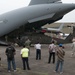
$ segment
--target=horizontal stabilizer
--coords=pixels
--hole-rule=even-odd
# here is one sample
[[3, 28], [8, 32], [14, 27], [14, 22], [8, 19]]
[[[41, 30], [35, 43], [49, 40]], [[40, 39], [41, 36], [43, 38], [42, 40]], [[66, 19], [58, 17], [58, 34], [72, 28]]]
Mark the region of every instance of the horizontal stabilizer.
[[59, 28], [55, 29], [57, 28], [47, 28], [47, 30], [51, 31], [62, 32], [62, 27], [63, 29], [64, 24], [61, 24]]
[[61, 1], [62, 0], [31, 0], [30, 4], [28, 5], [32, 5], [41, 4], [46, 4], [53, 3]]
[[51, 14], [50, 14], [39, 17], [29, 20], [27, 21], [30, 23], [36, 22], [37, 21], [44, 20], [50, 18], [52, 18], [53, 17], [55, 13]]
[[0, 39], [0, 46], [8, 46], [10, 44], [4, 41], [1, 41]]
[[59, 31], [61, 31], [64, 25], [64, 23], [62, 23], [59, 28]]
[[59, 28], [46, 28], [42, 27], [42, 30], [46, 32], [53, 33], [57, 34], [58, 33], [62, 32], [62, 27], [63, 29], [64, 24], [61, 24]]

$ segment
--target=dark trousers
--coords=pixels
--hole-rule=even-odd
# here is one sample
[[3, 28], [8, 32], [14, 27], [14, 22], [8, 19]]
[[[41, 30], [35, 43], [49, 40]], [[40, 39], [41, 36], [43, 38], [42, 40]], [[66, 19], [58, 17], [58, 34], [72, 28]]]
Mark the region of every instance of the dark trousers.
[[26, 64], [27, 66], [28, 71], [30, 68], [29, 69], [28, 57], [24, 57], [26, 58], [22, 58], [23, 64], [23, 69], [26, 70]]
[[41, 51], [42, 50], [38, 49], [36, 51], [36, 60], [39, 59], [40, 61], [41, 57]]
[[51, 54], [49, 51], [49, 58], [48, 63], [52, 62], [51, 61], [52, 55], [53, 57], [53, 63], [55, 63], [55, 52], [51, 52]]
[[10, 61], [7, 57], [8, 66], [8, 70], [11, 70], [11, 64], [12, 62], [13, 69], [16, 70], [15, 58], [14, 60], [14, 58], [11, 60]]

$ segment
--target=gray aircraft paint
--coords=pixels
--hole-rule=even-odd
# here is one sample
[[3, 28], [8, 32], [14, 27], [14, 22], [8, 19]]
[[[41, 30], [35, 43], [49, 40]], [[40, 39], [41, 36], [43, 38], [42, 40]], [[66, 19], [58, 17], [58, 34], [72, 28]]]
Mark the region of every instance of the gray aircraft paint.
[[53, 32], [56, 33], [54, 32], [58, 33], [62, 32], [62, 27], [63, 29], [64, 24], [62, 24], [58, 27], [60, 28], [41, 28], [44, 30], [48, 31], [49, 33], [49, 31], [53, 33]]
[[4, 14], [0, 15], [0, 23], [1, 21], [0, 26], [0, 36], [2, 36], [18, 28], [23, 25], [28, 24], [26, 23], [31, 23], [39, 21], [48, 19], [53, 20], [55, 20], [63, 16], [67, 13], [74, 9], [75, 9], [75, 4], [65, 4], [57, 3], [54, 3], [50, 4], [43, 4], [33, 5], [26, 7], [11, 11]]
[[29, 5], [33, 5], [42, 4], [54, 3], [61, 2], [61, 0], [31, 0], [31, 1]]

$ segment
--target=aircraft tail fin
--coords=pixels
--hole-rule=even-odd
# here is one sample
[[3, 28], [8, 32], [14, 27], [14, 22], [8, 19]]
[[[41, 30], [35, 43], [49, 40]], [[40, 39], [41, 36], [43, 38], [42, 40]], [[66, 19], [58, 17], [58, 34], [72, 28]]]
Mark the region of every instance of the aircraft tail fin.
[[63, 23], [62, 23], [59, 28], [59, 30], [63, 30], [62, 29], [64, 25]]
[[62, 3], [61, 0], [31, 0], [29, 4], [29, 6], [32, 5], [43, 4], [56, 3], [56, 2], [59, 3], [59, 2]]

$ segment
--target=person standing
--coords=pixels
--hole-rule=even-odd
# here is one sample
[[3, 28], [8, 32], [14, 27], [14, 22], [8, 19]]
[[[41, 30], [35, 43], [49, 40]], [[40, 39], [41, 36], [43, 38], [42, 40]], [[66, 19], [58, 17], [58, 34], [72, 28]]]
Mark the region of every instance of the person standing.
[[49, 58], [48, 63], [52, 62], [51, 61], [51, 57], [53, 56], [53, 65], [55, 62], [55, 58], [56, 46], [54, 43], [54, 41], [52, 41], [52, 42], [49, 46]]
[[72, 43], [73, 41], [72, 46], [72, 50], [71, 57], [73, 57], [75, 52], [75, 38], [73, 38]]
[[37, 45], [36, 43], [35, 46], [34, 46], [36, 50], [36, 60], [39, 60], [37, 59], [41, 60], [41, 45], [38, 41]]
[[23, 63], [23, 70], [26, 70], [26, 65], [27, 67], [27, 69], [30, 70], [28, 59], [28, 55], [29, 49], [24, 46], [26, 45], [23, 45], [23, 49], [21, 49], [21, 52], [20, 52]]
[[[1, 66], [1, 56], [0, 58], [0, 68]], [[0, 71], [1, 73], [1, 68]]]
[[64, 48], [61, 43], [60, 45], [59, 43], [59, 47], [57, 51], [57, 61], [56, 65], [55, 72], [58, 72], [59, 65], [60, 67], [60, 74], [64, 73], [63, 72], [63, 70], [64, 58], [65, 53]]
[[11, 70], [11, 62], [14, 70], [15, 73], [16, 69], [15, 59], [14, 55], [16, 54], [16, 51], [14, 47], [12, 46], [11, 45], [10, 43], [8, 47], [7, 47], [5, 52], [7, 56], [8, 68], [8, 72], [12, 71]]
[[1, 56], [0, 58], [0, 67], [1, 65]]
[[27, 37], [27, 39], [24, 44], [29, 50], [29, 56], [30, 54], [30, 48], [31, 42]]

